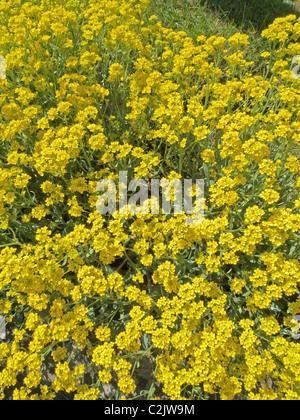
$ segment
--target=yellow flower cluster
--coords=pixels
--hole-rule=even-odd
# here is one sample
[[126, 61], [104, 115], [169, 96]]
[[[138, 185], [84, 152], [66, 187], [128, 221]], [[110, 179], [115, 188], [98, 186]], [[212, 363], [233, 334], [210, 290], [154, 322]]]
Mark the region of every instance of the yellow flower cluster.
[[[239, 33], [229, 38], [199, 36], [195, 41], [184, 33], [163, 27], [155, 16], [146, 17], [147, 0], [90, 0], [42, 1], [0, 0], [0, 54], [6, 58], [6, 79], [0, 80], [0, 310], [7, 320], [7, 338], [0, 343], [0, 397], [29, 400], [59, 399], [63, 394], [78, 401], [103, 398], [103, 384], [111, 384], [115, 399], [150, 395], [155, 398], [182, 399], [300, 399], [300, 343], [293, 339], [293, 317], [300, 314], [300, 212], [300, 106], [300, 81], [292, 78], [292, 59], [300, 50], [300, 20], [293, 16], [276, 20], [263, 34], [270, 42], [257, 63], [252, 60], [249, 37]], [[96, 210], [98, 180], [108, 178], [117, 181], [119, 172], [126, 170], [132, 178], [205, 179], [205, 218], [200, 225], [187, 225], [185, 214], [100, 215]], [[149, 389], [139, 389], [137, 380], [142, 362], [152, 366], [153, 383]]]

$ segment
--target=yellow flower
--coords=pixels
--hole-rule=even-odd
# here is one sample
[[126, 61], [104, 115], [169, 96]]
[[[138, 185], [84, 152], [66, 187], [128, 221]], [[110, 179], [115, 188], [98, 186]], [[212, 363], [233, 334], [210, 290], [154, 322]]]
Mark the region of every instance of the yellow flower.
[[260, 325], [261, 330], [265, 332], [266, 334], [270, 336], [275, 335], [279, 333], [281, 329], [279, 324], [277, 320], [273, 317], [267, 317], [265, 318], [261, 318], [260, 321], [261, 327]]
[[53, 359], [55, 362], [59, 362], [65, 360], [67, 356], [67, 349], [62, 347], [58, 347], [56, 350], [52, 351], [51, 356], [52, 354]]
[[104, 342], [108, 342], [110, 341], [111, 333], [110, 329], [106, 326], [101, 326], [97, 328], [95, 332], [96, 338], [100, 341]]
[[200, 141], [204, 140], [210, 132], [210, 131], [207, 126], [199, 126], [194, 130], [194, 134], [197, 140]]
[[111, 382], [112, 378], [112, 374], [108, 371], [106, 370], [101, 370], [98, 372], [98, 376], [101, 382], [103, 383], [107, 383]]
[[232, 282], [230, 286], [231, 290], [235, 292], [236, 294], [241, 295], [243, 292], [243, 290], [247, 283], [246, 282], [244, 279], [236, 278], [232, 281]]
[[115, 81], [122, 73], [123, 69], [121, 64], [117, 63], [115, 63], [111, 65], [109, 69], [109, 76], [107, 79], [107, 81], [111, 83]]
[[280, 194], [276, 191], [272, 189], [265, 189], [260, 195], [261, 198], [268, 204], [273, 204], [279, 201], [280, 197]]
[[210, 149], [207, 149], [203, 151], [201, 155], [204, 162], [209, 163], [215, 162], [215, 153], [214, 151]]

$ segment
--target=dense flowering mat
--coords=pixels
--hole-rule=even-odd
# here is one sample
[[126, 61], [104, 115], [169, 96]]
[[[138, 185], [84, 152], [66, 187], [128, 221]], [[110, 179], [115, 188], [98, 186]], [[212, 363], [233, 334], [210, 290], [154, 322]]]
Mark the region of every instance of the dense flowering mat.
[[[300, 399], [300, 345], [295, 336], [297, 317], [300, 313], [299, 210], [300, 82], [294, 57], [300, 54], [300, 21], [294, 16], [277, 19], [263, 34], [261, 56], [254, 55], [248, 36], [239, 33], [229, 38], [200, 36], [195, 42], [185, 34], [163, 27], [154, 16], [146, 20], [145, 9], [149, 0], [90, 0], [42, 1], [0, 0], [0, 53], [5, 60], [7, 78], [0, 80], [0, 309], [7, 322], [5, 339], [0, 342], [0, 392], [2, 398], [35, 399], [161, 398], [168, 399]], [[200, 225], [187, 225], [184, 214], [100, 215], [96, 209], [98, 180], [109, 178], [117, 181], [120, 171], [127, 171], [131, 179], [205, 179], [205, 218]]]

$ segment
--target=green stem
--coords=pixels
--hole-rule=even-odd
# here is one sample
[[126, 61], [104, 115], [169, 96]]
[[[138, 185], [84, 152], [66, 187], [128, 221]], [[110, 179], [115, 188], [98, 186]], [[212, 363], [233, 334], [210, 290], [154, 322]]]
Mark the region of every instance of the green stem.
[[3, 248], [11, 246], [21, 246], [23, 245], [19, 242], [15, 242], [8, 244], [4, 244], [0, 245], [0, 248]]
[[93, 169], [89, 156], [87, 155], [85, 147], [83, 141], [81, 141], [80, 144], [81, 145], [81, 149], [88, 164], [91, 170], [92, 169]]

